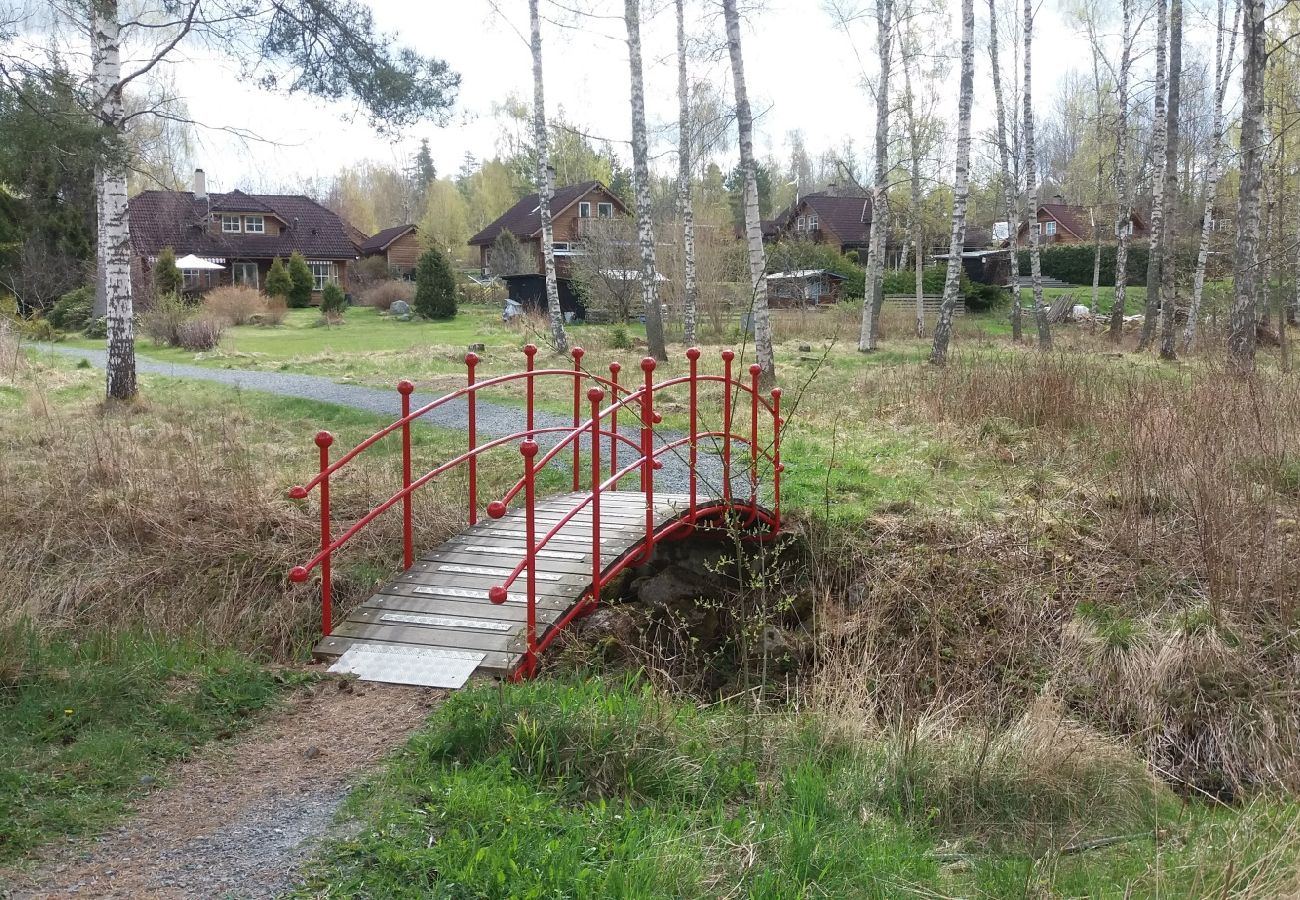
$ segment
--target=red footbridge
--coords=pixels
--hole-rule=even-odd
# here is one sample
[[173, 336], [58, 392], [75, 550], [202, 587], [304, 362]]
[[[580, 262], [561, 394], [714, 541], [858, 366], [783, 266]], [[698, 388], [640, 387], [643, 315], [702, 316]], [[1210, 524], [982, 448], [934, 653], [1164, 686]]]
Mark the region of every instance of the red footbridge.
[[[525, 370], [480, 380], [475, 373], [481, 357], [467, 354], [465, 386], [412, 410], [413, 383], [399, 381], [400, 418], [335, 458], [329, 431], [318, 432], [319, 472], [289, 491], [290, 498], [316, 504], [320, 522], [320, 551], [288, 574], [294, 583], [319, 578], [323, 635], [314, 652], [335, 670], [367, 680], [457, 688], [476, 672], [515, 679], [533, 676], [541, 654], [570, 622], [595, 610], [603, 590], [626, 569], [650, 562], [658, 543], [722, 529], [739, 529], [745, 537], [765, 541], [780, 530], [781, 391], [760, 392], [757, 364], [738, 376], [733, 350], [721, 351], [721, 373], [700, 373], [701, 350], [688, 349], [689, 373], [655, 381], [656, 360], [641, 360], [641, 378], [622, 384], [618, 362], [599, 374], [584, 367], [582, 348], [572, 349], [573, 368], [536, 368], [537, 347], [524, 346]], [[335, 555], [377, 518], [388, 513], [402, 517], [404, 570], [337, 623], [332, 604], [332, 567]], [[331, 482], [384, 439], [401, 441], [402, 487], [352, 523], [334, 522], [330, 499]], [[464, 529], [450, 540], [419, 556], [413, 544], [413, 496], [432, 482], [445, 476], [464, 477], [469, 487]], [[467, 433], [465, 452], [418, 472], [412, 453], [412, 426], [439, 415], [455, 414]], [[479, 392], [509, 386], [524, 392], [516, 432], [481, 435]], [[478, 466], [488, 453], [516, 453], [522, 472], [510, 488], [481, 507]], [[663, 419], [655, 404], [668, 393], [689, 393], [685, 431], [655, 430]], [[537, 410], [538, 385], [558, 383], [572, 395], [571, 417]], [[538, 474], [559, 471], [567, 483], [571, 467], [571, 491], [541, 495]]]

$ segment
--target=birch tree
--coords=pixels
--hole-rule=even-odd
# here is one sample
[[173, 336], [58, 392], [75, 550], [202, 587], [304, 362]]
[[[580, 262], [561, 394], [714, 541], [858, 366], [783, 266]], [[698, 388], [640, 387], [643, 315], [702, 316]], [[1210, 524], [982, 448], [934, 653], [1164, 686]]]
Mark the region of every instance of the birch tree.
[[883, 287], [885, 244], [887, 236], [889, 165], [888, 149], [889, 133], [889, 86], [892, 55], [893, 0], [877, 0], [877, 40], [879, 72], [876, 94], [875, 161], [874, 185], [872, 193], [872, 218], [867, 259], [862, 323], [858, 348], [862, 353], [877, 350], [879, 332], [879, 320], [883, 304]]
[[924, 225], [921, 174], [922, 154], [920, 130], [916, 114], [912, 75], [912, 55], [910, 47], [902, 50], [905, 86], [903, 102], [908, 134], [911, 194], [910, 210], [914, 273], [915, 309], [915, 335], [919, 338], [925, 336], [924, 290], [923, 285], [924, 253], [922, 246]]
[[[1161, 262], [1165, 244], [1163, 239], [1165, 178], [1161, 175], [1153, 179], [1153, 187], [1148, 264], [1146, 278], [1146, 299], [1143, 325], [1138, 346], [1140, 352], [1148, 347], [1153, 335], [1161, 298]], [[1168, 44], [1168, 0], [1157, 0], [1157, 20], [1154, 117], [1151, 159], [1160, 159], [1159, 152], [1165, 148], [1168, 123], [1166, 106], [1168, 87], [1167, 58]]]
[[[1177, 196], [1177, 178], [1179, 158], [1181, 89], [1182, 79], [1182, 32], [1183, 0], [1172, 0], [1170, 6], [1169, 29], [1169, 79], [1163, 193], [1165, 206], [1172, 206]], [[1161, 337], [1159, 354], [1161, 359], [1175, 360], [1176, 264], [1174, 242], [1177, 231], [1176, 215], [1166, 215], [1161, 242], [1163, 246], [1160, 265], [1161, 295], [1160, 313]]]
[[650, 176], [648, 162], [648, 141], [645, 119], [645, 105], [640, 31], [639, 0], [625, 0], [625, 20], [628, 42], [631, 88], [633, 182], [637, 211], [639, 244], [641, 253], [641, 285], [644, 308], [648, 350], [650, 355], [661, 361], [668, 360], [661, 307], [658, 300], [656, 279], [657, 273], [654, 229], [650, 191]]
[[1266, 63], [1265, 32], [1267, 13], [1265, 0], [1242, 0], [1243, 67], [1242, 78], [1242, 112], [1240, 140], [1238, 207], [1233, 266], [1233, 297], [1230, 315], [1228, 346], [1232, 365], [1239, 374], [1250, 374], [1255, 368], [1260, 212], [1260, 193], [1263, 165], [1262, 135], [1264, 98], [1263, 76]]
[[730, 61], [733, 76], [740, 162], [744, 179], [744, 209], [752, 293], [752, 319], [754, 327], [755, 356], [766, 384], [775, 381], [775, 366], [765, 272], [766, 264], [758, 202], [757, 168], [753, 146], [753, 119], [747, 93], [736, 0], [722, 0]]
[[952, 320], [959, 297], [960, 278], [966, 227], [966, 217], [969, 188], [969, 171], [974, 72], [974, 0], [962, 0], [962, 40], [957, 142], [951, 236], [944, 293], [935, 329], [931, 363], [941, 365], [946, 363]]
[[1218, 0], [1215, 57], [1215, 78], [1212, 141], [1202, 208], [1201, 227], [1190, 308], [1182, 339], [1184, 351], [1190, 351], [1195, 344], [1203, 295], [1211, 232], [1225, 152], [1224, 101], [1235, 48], [1237, 31], [1241, 13], [1241, 2], [1235, 4], [1232, 26], [1225, 53], [1224, 30], [1225, 0]]
[[693, 203], [692, 192], [692, 144], [690, 99], [688, 86], [684, 0], [676, 0], [679, 120], [678, 181], [678, 203], [682, 230], [684, 273], [683, 306], [684, 341], [688, 347], [695, 344], [698, 294], [696, 271]]
[[1126, 306], [1127, 268], [1127, 256], [1132, 215], [1128, 180], [1129, 82], [1132, 63], [1133, 40], [1132, 19], [1132, 0], [1121, 0], [1122, 18], [1121, 59], [1118, 80], [1115, 177], [1117, 201], [1115, 276], [1114, 297], [1110, 315], [1109, 334], [1112, 341], [1118, 344], [1122, 338], [1124, 313]]
[[552, 348], [556, 354], [563, 354], [569, 348], [558, 290], [553, 241], [553, 226], [551, 204], [554, 187], [549, 151], [549, 136], [546, 119], [542, 45], [539, 9], [539, 0], [529, 0], [530, 20], [530, 42], [534, 87], [533, 112], [533, 128], [536, 151], [536, 176], [545, 286]]
[[1032, 105], [1032, 42], [1034, 11], [1033, 0], [1024, 0], [1023, 15], [1023, 136], [1025, 159], [1025, 174], [1029, 225], [1028, 229], [1033, 295], [1033, 309], [1039, 337], [1039, 349], [1045, 351], [1051, 349], [1052, 344], [1047, 312], [1043, 299], [1039, 227], [1037, 223], [1038, 196], [1037, 165], [1034, 130], [1034, 115]]
[[1019, 257], [1018, 252], [1018, 224], [1017, 205], [1018, 185], [1013, 177], [1010, 162], [1011, 153], [1007, 135], [1007, 118], [1005, 109], [998, 46], [998, 26], [996, 12], [996, 0], [988, 0], [990, 20], [990, 56], [994, 97], [1000, 172], [1005, 213], [1008, 225], [1008, 243], [1010, 258], [1010, 274], [1013, 298], [1012, 315], [1013, 341], [1018, 343], [1022, 336], [1022, 304]]

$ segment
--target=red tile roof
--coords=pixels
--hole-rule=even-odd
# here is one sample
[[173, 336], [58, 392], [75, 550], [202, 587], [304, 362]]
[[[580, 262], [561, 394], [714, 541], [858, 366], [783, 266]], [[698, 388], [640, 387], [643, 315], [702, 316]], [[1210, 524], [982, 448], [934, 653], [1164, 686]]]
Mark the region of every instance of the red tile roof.
[[417, 226], [413, 224], [405, 224], [386, 229], [367, 239], [358, 244], [358, 248], [363, 254], [380, 252], [386, 250], [391, 243], [408, 233], [416, 231]]
[[842, 245], [852, 247], [866, 247], [869, 243], [872, 208], [870, 197], [834, 195], [824, 192], [817, 192], [804, 195], [797, 207], [782, 219], [782, 226], [787, 230], [791, 230], [795, 218], [799, 215], [805, 215], [810, 211], [818, 216], [818, 227], [832, 231], [838, 238]]
[[[492, 244], [503, 229], [508, 229], [519, 239], [528, 239], [538, 235], [541, 229], [538, 193], [532, 193], [523, 198], [496, 220], [471, 238], [468, 243], [472, 246]], [[594, 190], [607, 190], [601, 182], [593, 180], [557, 188], [554, 192], [551, 203], [552, 214], [556, 215]], [[627, 213], [626, 206], [615, 196], [610, 194], [612, 201], [621, 212]]]
[[[303, 195], [251, 195], [238, 191], [227, 194], [211, 194], [207, 200], [196, 200], [192, 192], [144, 191], [129, 200], [129, 221], [133, 250], [138, 255], [155, 255], [165, 247], [171, 246], [179, 257], [191, 253], [204, 257], [264, 258], [285, 257], [296, 250], [311, 259], [353, 259], [358, 255], [348, 227], [338, 215]], [[280, 234], [214, 234], [206, 226], [212, 213], [227, 210], [233, 212], [257, 212], [273, 215], [287, 224]]]
[[1090, 238], [1093, 230], [1090, 221], [1089, 211], [1087, 207], [1053, 203], [1039, 205], [1039, 218], [1045, 213], [1057, 222], [1074, 236], [1081, 239]]

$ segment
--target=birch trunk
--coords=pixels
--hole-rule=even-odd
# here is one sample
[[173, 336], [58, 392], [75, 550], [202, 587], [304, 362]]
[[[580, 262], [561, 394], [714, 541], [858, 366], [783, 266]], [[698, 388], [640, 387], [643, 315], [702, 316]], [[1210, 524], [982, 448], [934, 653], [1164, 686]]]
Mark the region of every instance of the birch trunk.
[[953, 314], [958, 301], [969, 189], [969, 170], [974, 71], [974, 0], [962, 0], [962, 54], [954, 192], [951, 238], [943, 299], [936, 324], [932, 351], [930, 362], [936, 365], [946, 364]]
[[753, 148], [753, 119], [746, 88], [736, 0], [722, 0], [735, 95], [740, 163], [744, 174], [744, 205], [752, 297], [752, 318], [754, 329], [756, 361], [760, 367], [764, 383], [775, 382], [775, 368], [765, 272], [766, 263], [759, 212], [756, 165]]
[[[130, 241], [125, 164], [117, 153], [100, 160], [96, 170], [97, 216], [97, 266], [102, 278], [105, 314], [107, 318], [106, 395], [110, 400], [129, 401], [137, 395], [137, 387], [133, 329], [133, 307], [130, 265]], [[91, 0], [91, 23], [95, 86], [101, 122], [118, 137], [122, 136], [124, 108], [121, 85], [120, 30], [118, 0]]]
[[914, 253], [915, 334], [919, 339], [925, 336], [924, 292], [923, 287], [922, 212], [921, 161], [920, 138], [916, 121], [910, 59], [910, 55], [904, 55], [905, 97], [905, 112], [909, 135], [911, 179], [911, 219], [912, 241]]
[[559, 299], [554, 255], [551, 199], [554, 186], [549, 161], [549, 147], [546, 120], [539, 5], [539, 0], [530, 0], [531, 47], [533, 64], [534, 92], [534, 139], [537, 149], [537, 166], [538, 208], [542, 229], [541, 239], [544, 263], [544, 272], [553, 351], [564, 354], [568, 347], [563, 314]]
[[877, 0], [878, 52], [880, 71], [876, 99], [875, 166], [875, 182], [872, 201], [872, 217], [866, 271], [863, 318], [858, 349], [862, 352], [874, 351], [877, 347], [879, 334], [879, 320], [883, 303], [884, 245], [887, 235], [888, 198], [888, 143], [889, 81], [892, 53], [893, 0]]
[[684, 340], [688, 347], [696, 342], [696, 330], [698, 291], [697, 287], [691, 173], [691, 145], [692, 139], [687, 68], [684, 0], [676, 0], [678, 60], [679, 138], [679, 208], [682, 225], [684, 268], [683, 316]]
[[625, 0], [625, 21], [628, 39], [631, 90], [633, 181], [637, 210], [639, 244], [641, 253], [641, 282], [648, 350], [649, 354], [657, 360], [664, 361], [668, 360], [661, 307], [658, 299], [656, 279], [657, 275], [654, 228], [652, 216], [648, 162], [648, 142], [645, 120], [645, 106], [639, 14], [639, 0]]
[[[1169, 78], [1164, 176], [1163, 205], [1173, 207], [1176, 203], [1177, 194], [1178, 146], [1180, 137], [1181, 69], [1183, 0], [1172, 0], [1170, 7], [1169, 36]], [[1176, 290], [1175, 282], [1176, 266], [1174, 247], [1177, 226], [1176, 215], [1168, 214], [1163, 225], [1161, 263], [1161, 301], [1160, 312], [1161, 336], [1159, 356], [1162, 360], [1176, 359], [1175, 344]]]
[[1187, 321], [1182, 338], [1184, 351], [1190, 351], [1195, 345], [1203, 296], [1206, 270], [1208, 259], [1211, 229], [1223, 167], [1224, 145], [1223, 107], [1240, 15], [1240, 2], [1236, 4], [1231, 34], [1228, 43], [1226, 59], [1224, 44], [1224, 0], [1218, 0], [1216, 37], [1214, 122], [1212, 136], [1213, 142], [1206, 183], [1197, 260], [1193, 281], [1193, 292]]
[[1243, 34], [1242, 117], [1240, 133], [1240, 174], [1234, 258], [1233, 300], [1230, 315], [1229, 352], [1235, 370], [1241, 374], [1253, 373], [1255, 365], [1260, 213], [1259, 202], [1263, 162], [1262, 148], [1263, 78], [1266, 59], [1264, 36], [1267, 12], [1264, 0], [1242, 0], [1243, 16]]
[[1115, 173], [1117, 200], [1116, 234], [1117, 238], [1114, 295], [1110, 316], [1109, 334], [1112, 341], [1118, 344], [1122, 339], [1124, 314], [1126, 306], [1127, 270], [1127, 253], [1132, 215], [1128, 181], [1129, 80], [1132, 61], [1132, 0], [1121, 0], [1122, 12], [1122, 49], [1117, 96], [1118, 112]]
[[1039, 348], [1044, 351], [1052, 349], [1052, 342], [1046, 308], [1043, 301], [1039, 229], [1037, 225], [1038, 192], [1037, 167], [1032, 100], [1032, 59], [1033, 0], [1025, 0], [1023, 12], [1024, 20], [1024, 55], [1023, 96], [1025, 171], [1029, 225], [1028, 231], [1033, 292], [1033, 310], [1039, 337]]
[[1022, 306], [1019, 259], [1018, 254], [1018, 217], [1016, 213], [1016, 199], [1018, 185], [1012, 176], [1010, 162], [1010, 148], [1007, 138], [1006, 115], [1004, 103], [998, 49], [998, 33], [995, 0], [988, 0], [990, 20], [990, 52], [996, 116], [999, 158], [1005, 213], [1008, 225], [1008, 243], [1010, 258], [1009, 273], [1013, 295], [1012, 318], [1013, 341], [1018, 343], [1022, 336]]
[[[1165, 177], [1154, 178], [1150, 232], [1150, 238], [1146, 285], [1147, 290], [1143, 325], [1137, 350], [1145, 350], [1153, 337], [1156, 319], [1160, 306], [1162, 256], [1164, 248], [1163, 231]], [[1157, 35], [1156, 48], [1154, 126], [1152, 145], [1152, 158], [1157, 159], [1166, 146], [1167, 119], [1166, 102], [1168, 87], [1167, 64], [1168, 0], [1157, 0]]]

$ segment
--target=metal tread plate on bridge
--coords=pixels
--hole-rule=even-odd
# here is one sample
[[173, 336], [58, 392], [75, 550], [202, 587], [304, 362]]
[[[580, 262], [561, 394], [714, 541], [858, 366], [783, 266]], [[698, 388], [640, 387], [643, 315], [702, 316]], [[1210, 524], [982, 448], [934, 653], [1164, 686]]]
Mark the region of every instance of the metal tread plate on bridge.
[[353, 674], [366, 681], [456, 689], [462, 687], [484, 658], [484, 654], [427, 647], [397, 647], [389, 645], [357, 642], [350, 645], [328, 670], [334, 673]]

